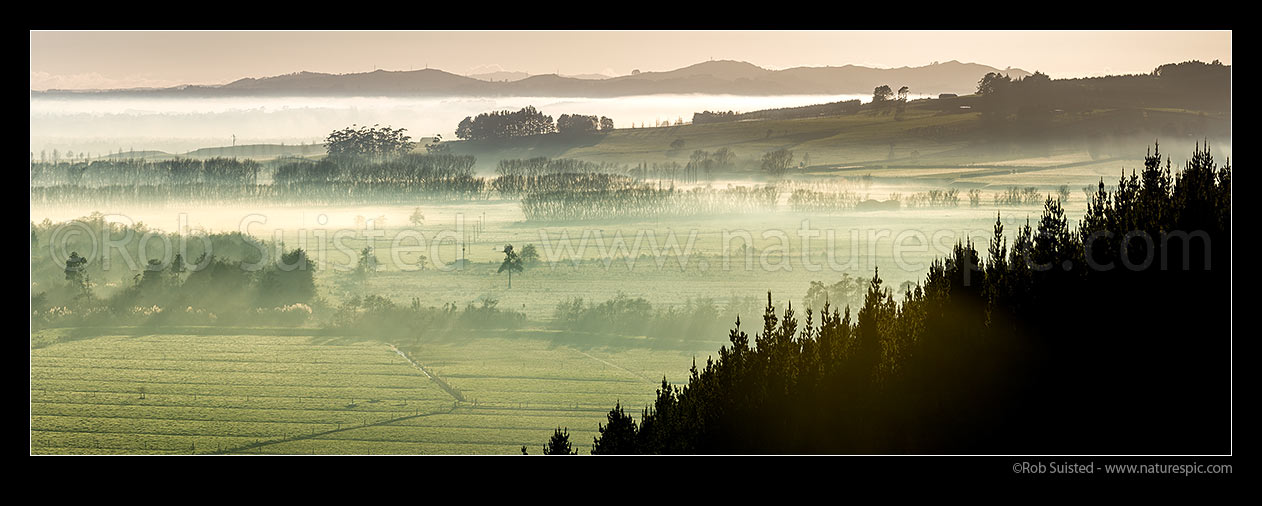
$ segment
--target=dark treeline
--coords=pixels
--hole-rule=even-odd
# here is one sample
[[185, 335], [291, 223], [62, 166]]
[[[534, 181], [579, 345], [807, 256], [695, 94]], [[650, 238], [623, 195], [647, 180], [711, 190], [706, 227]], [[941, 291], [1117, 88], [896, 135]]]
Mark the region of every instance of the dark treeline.
[[[68, 304], [79, 294], [70, 287], [63, 270], [66, 259], [71, 253], [77, 253], [89, 260], [79, 269], [96, 295], [105, 296], [131, 284], [135, 275], [148, 269], [147, 262], [156, 258], [167, 264], [174, 262], [174, 254], [181, 254], [186, 269], [195, 269], [203, 253], [212, 252], [219, 260], [244, 262], [248, 265], [260, 265], [277, 253], [273, 245], [238, 232], [183, 236], [176, 233], [166, 233], [151, 229], [143, 223], [127, 224], [109, 222], [104, 214], [95, 213], [68, 222], [54, 223], [47, 219], [40, 223], [31, 223], [31, 294], [45, 293], [45, 300], [54, 305]], [[142, 242], [145, 248], [142, 255]]]
[[1175, 108], [1219, 112], [1230, 112], [1231, 68], [1216, 61], [1211, 63], [1190, 61], [1181, 63], [1162, 65], [1149, 74], [1053, 80], [1039, 72], [1021, 79], [1014, 79], [998, 73], [987, 74], [979, 81], [978, 92], [985, 112], [1004, 116], [1013, 114], [1030, 116], [1048, 113], [1051, 107], [1071, 112], [1106, 107]]
[[[269, 202], [331, 203], [346, 201], [387, 201], [412, 202], [419, 198], [470, 200], [489, 198], [490, 184], [486, 179], [474, 175], [475, 156], [415, 153], [390, 157], [338, 156], [316, 161], [301, 159], [280, 159], [268, 163], [271, 183], [259, 183], [260, 164], [250, 160], [214, 159], [204, 162], [193, 160], [154, 162], [131, 160], [115, 162], [92, 162], [74, 181], [41, 176], [37, 181], [35, 174], [64, 173], [67, 164], [60, 164], [61, 169], [51, 168], [46, 164], [32, 164], [31, 203], [41, 205], [126, 203], [143, 205], [171, 202], [219, 204], [230, 202]], [[46, 186], [35, 182], [57, 183]]]
[[325, 143], [328, 157], [335, 159], [361, 159], [367, 161], [381, 161], [393, 159], [410, 153], [417, 146], [406, 133], [406, 128], [395, 129], [388, 126], [359, 127], [353, 126], [330, 133], [325, 139]]
[[435, 154], [408, 154], [380, 162], [372, 162], [357, 157], [326, 159], [319, 162], [299, 161], [278, 166], [272, 184], [282, 185], [300, 183], [353, 183], [410, 185], [433, 181], [449, 181], [473, 177], [476, 158], [469, 155]]
[[533, 176], [507, 175], [500, 176], [492, 181], [492, 187], [502, 195], [512, 196], [525, 192], [529, 195], [545, 193], [576, 194], [591, 192], [605, 192], [637, 188], [643, 185], [630, 177], [614, 174], [594, 172], [590, 173], [572, 173], [542, 174]]
[[297, 183], [282, 185], [227, 186], [207, 185], [153, 185], [135, 186], [119, 185], [94, 188], [75, 186], [31, 187], [30, 192], [32, 205], [52, 206], [69, 204], [98, 205], [160, 206], [170, 203], [209, 205], [254, 204], [279, 205], [311, 205], [357, 203], [392, 204], [412, 204], [419, 201], [478, 200], [488, 199], [495, 196], [487, 179], [479, 177], [460, 177], [444, 180], [428, 180], [407, 184], [361, 182]]
[[934, 189], [909, 195], [903, 200], [907, 207], [912, 208], [918, 207], [939, 208], [943, 208], [958, 207], [960, 201], [958, 188], [949, 188], [945, 189]]
[[555, 133], [570, 134], [605, 132], [614, 129], [613, 120], [603, 117], [564, 114], [554, 122], [552, 116], [543, 114], [532, 106], [528, 106], [518, 111], [496, 111], [480, 114], [475, 117], [467, 117], [458, 124], [456, 131], [457, 138], [464, 140], [480, 140], [530, 136]]
[[157, 185], [148, 184], [144, 185], [111, 185], [96, 187], [73, 185], [62, 185], [42, 187], [34, 186], [30, 187], [30, 200], [33, 205], [51, 206], [72, 204], [81, 205], [114, 205], [122, 203], [139, 206], [160, 205], [172, 202], [220, 205], [237, 202], [261, 202], [277, 197], [277, 189], [269, 185], [227, 186], [204, 184], [169, 184]]
[[[318, 295], [313, 278], [318, 266], [303, 249], [285, 251], [276, 245], [238, 232], [207, 234], [192, 238], [150, 230], [142, 224], [127, 226], [107, 222], [102, 215], [96, 214], [67, 223], [31, 224], [31, 320], [33, 329], [119, 325], [239, 325], [320, 326], [339, 334], [404, 339], [450, 329], [517, 328], [525, 323], [525, 314], [499, 309], [497, 300], [485, 297], [460, 309], [453, 302], [442, 307], [400, 306], [379, 295], [355, 296], [334, 307]], [[106, 241], [119, 246], [108, 248], [110, 258], [91, 253]], [[64, 259], [55, 257], [47, 242], [56, 238], [57, 255], [69, 255]]]
[[1006, 192], [993, 194], [993, 202], [995, 206], [1005, 205], [1010, 206], [1035, 205], [1042, 200], [1042, 196], [1038, 192], [1036, 187], [1026, 187], [1022, 188], [1014, 187], [1010, 187]]
[[[905, 195], [901, 193], [891, 193], [887, 201], [870, 200], [870, 193], [861, 193], [851, 190], [818, 190], [810, 188], [794, 188], [787, 203], [794, 212], [825, 213], [842, 213], [855, 211], [909, 208], [951, 208], [960, 207], [962, 200], [958, 188], [935, 189]], [[991, 202], [995, 207], [1006, 206], [1034, 206], [1044, 202], [1044, 195], [1035, 187], [1011, 187], [1006, 190], [992, 193]], [[982, 202], [982, 191], [978, 189], [970, 189], [967, 193], [970, 207], [979, 207]], [[1067, 186], [1062, 186], [1057, 195], [1058, 200], [1064, 202], [1068, 197]], [[1093, 185], [1089, 194], [1095, 194]]]
[[421, 196], [464, 200], [487, 198], [488, 183], [485, 178], [475, 177], [473, 168], [477, 158], [469, 155], [435, 154], [409, 154], [373, 164], [361, 158], [330, 160], [326, 159], [319, 162], [301, 161], [280, 166], [276, 172], [272, 186], [279, 198], [313, 199], [318, 198], [333, 200], [354, 199], [356, 195], [383, 197], [396, 197]]
[[[1051, 143], [1061, 138], [1085, 141], [1093, 158], [1114, 157], [1132, 153], [1140, 125], [1167, 139], [1188, 139], [1229, 136], [1231, 84], [1231, 67], [1216, 63], [1191, 62], [1163, 65], [1149, 74], [1054, 80], [1039, 72], [1016, 80], [999, 73], [989, 73], [979, 81], [974, 110], [981, 112], [982, 128], [988, 133], [988, 143], [999, 146], [1011, 143], [1022, 145], [1033, 154], [1046, 154]], [[1079, 115], [1087, 119], [1071, 129], [1058, 129], [1058, 118]], [[1199, 111], [1199, 116], [1177, 115], [1161, 109]]]
[[261, 167], [259, 163], [252, 160], [238, 160], [234, 158], [213, 158], [202, 160], [177, 158], [172, 160], [148, 161], [141, 159], [123, 159], [68, 162], [30, 162], [30, 182], [32, 186], [57, 186], [61, 185], [90, 187], [152, 185], [162, 184], [183, 185], [196, 184], [238, 186], [245, 186], [257, 184]]
[[546, 157], [537, 157], [526, 159], [505, 159], [498, 162], [496, 173], [502, 176], [520, 176], [531, 177], [569, 173], [575, 174], [594, 173], [610, 173], [620, 169], [622, 167], [601, 163], [596, 163], [572, 159], [554, 159]]
[[526, 136], [552, 133], [556, 132], [556, 127], [552, 117], [537, 110], [531, 105], [515, 112], [505, 111], [496, 111], [480, 114], [475, 117], [467, 117], [458, 124], [456, 131], [457, 138], [465, 140], [475, 140]]
[[562, 114], [557, 120], [556, 124], [557, 132], [563, 135], [594, 133], [601, 131], [607, 131], [615, 129], [612, 119], [603, 116], [599, 117], [592, 115], [576, 115]]
[[878, 201], [867, 198], [867, 194], [861, 195], [854, 191], [820, 191], [807, 188], [794, 189], [789, 199], [789, 206], [794, 212], [825, 213], [842, 213], [852, 211], [875, 210], [897, 210], [904, 206], [908, 208], [949, 208], [958, 207], [960, 203], [959, 188], [936, 189], [905, 195], [899, 193], [892, 193], [888, 201]]
[[[31, 203], [40, 205], [129, 203], [134, 205], [161, 204], [170, 202], [218, 204], [229, 202], [305, 203], [374, 202], [413, 202], [418, 199], [475, 200], [494, 198], [515, 198], [524, 192], [614, 190], [642, 186], [636, 179], [642, 176], [676, 177], [683, 169], [676, 163], [674, 171], [638, 171], [621, 165], [542, 157], [500, 160], [495, 178], [478, 177], [474, 174], [475, 156], [443, 153], [412, 154], [383, 158], [344, 155], [320, 160], [289, 159], [269, 163], [270, 183], [257, 183], [257, 174], [247, 181], [218, 176], [219, 172], [202, 173], [192, 169], [190, 178], [144, 177], [144, 173], [167, 174], [170, 163], [135, 160], [113, 164], [96, 164], [103, 172], [91, 172], [94, 185], [79, 184], [31, 185]], [[730, 154], [701, 152], [705, 155], [698, 163], [709, 167], [730, 160]], [[259, 164], [226, 159], [206, 167], [241, 165], [257, 170]], [[111, 176], [109, 170], [122, 171], [123, 177]], [[53, 165], [31, 169], [49, 172]]]
[[728, 147], [723, 147], [713, 152], [702, 150], [694, 150], [690, 156], [689, 161], [683, 168], [683, 174], [680, 180], [684, 183], [696, 183], [702, 180], [711, 181], [717, 172], [730, 170], [734, 168], [735, 154]]
[[850, 100], [831, 103], [796, 107], [761, 110], [745, 113], [738, 113], [733, 111], [719, 112], [705, 111], [693, 114], [692, 124], [702, 124], [749, 120], [777, 120], [807, 118], [843, 115], [856, 113], [860, 110], [861, 100]]
[[680, 388], [664, 380], [655, 403], [643, 410], [638, 424], [617, 405], [593, 444], [593, 453], [765, 453], [1210, 454], [1230, 451], [1230, 219], [1231, 169], [1216, 166], [1207, 149], [1197, 150], [1182, 172], [1174, 175], [1156, 152], [1147, 157], [1142, 174], [1122, 178], [1115, 192], [1106, 190], [1102, 180], [1078, 229], [1071, 228], [1058, 199], [1048, 198], [1040, 222], [1023, 226], [1010, 242], [998, 218], [989, 248], [979, 253], [971, 242], [957, 245], [952, 255], [933, 264], [923, 284], [904, 292], [901, 305], [877, 274], [870, 281], [858, 308], [807, 310], [803, 321], [791, 306], [778, 315], [769, 294], [762, 329], [751, 338], [737, 321], [726, 345]]
[[556, 329], [623, 336], [644, 336], [682, 340], [704, 336], [721, 335], [730, 321], [742, 312], [758, 308], [759, 302], [756, 297], [743, 299], [733, 297], [722, 305], [710, 298], [690, 299], [680, 305], [660, 305], [656, 308], [644, 298], [634, 298], [621, 293], [613, 298], [603, 302], [587, 301], [579, 297], [569, 298], [557, 304], [551, 326]]
[[[672, 187], [663, 188], [626, 179], [604, 188], [544, 190], [528, 192], [520, 203], [527, 220], [548, 221], [592, 220], [630, 218], [637, 219], [767, 212], [775, 208], [780, 193], [775, 186], [751, 187], [730, 187], [725, 189], [699, 188], [685, 190]], [[633, 181], [631, 186], [625, 185], [625, 181]]]
[[834, 213], [854, 210], [863, 199], [854, 191], [820, 191], [804, 188], [794, 189], [789, 199], [789, 207], [796, 212], [825, 213]]
[[338, 306], [333, 312], [330, 320], [326, 326], [339, 334], [392, 339], [412, 339], [439, 335], [449, 330], [490, 329], [512, 329], [522, 327], [526, 322], [525, 314], [499, 308], [497, 298], [482, 297], [477, 303], [469, 302], [462, 310], [454, 303], [445, 304], [442, 308], [421, 306], [418, 299], [413, 299], [410, 306], [399, 305], [384, 297], [373, 295], [362, 297], [356, 295]]
[[[211, 246], [202, 246], [196, 258], [187, 260], [181, 252], [164, 259], [152, 258], [142, 262], [137, 271], [120, 265], [112, 267], [133, 275], [112, 292], [100, 292], [101, 282], [111, 273], [100, 271], [102, 259], [79, 256], [77, 251], [71, 251], [62, 273], [39, 273], [41, 291], [31, 294], [32, 328], [114, 325], [148, 325], [177, 324], [184, 325], [301, 324], [311, 316], [316, 293], [314, 279], [315, 265], [301, 248], [283, 252], [275, 258], [269, 258], [267, 245], [250, 237], [237, 234], [217, 234], [206, 237]], [[32, 269], [45, 269], [55, 261], [32, 262]], [[52, 279], [64, 273], [62, 280]], [[208, 255], [207, 249], [217, 252]]]

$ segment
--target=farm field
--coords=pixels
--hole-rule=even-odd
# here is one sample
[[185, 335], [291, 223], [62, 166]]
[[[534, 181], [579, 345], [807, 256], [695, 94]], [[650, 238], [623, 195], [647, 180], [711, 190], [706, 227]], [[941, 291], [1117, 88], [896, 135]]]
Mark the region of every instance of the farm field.
[[[733, 298], [762, 297], [770, 290], [778, 304], [787, 299], [799, 302], [812, 281], [836, 282], [844, 274], [869, 279], [877, 267], [886, 285], [897, 289], [903, 282], [920, 283], [931, 262], [946, 255], [957, 241], [970, 240], [984, 244], [991, 238], [997, 211], [1010, 235], [1029, 219], [1036, 225], [1043, 206], [996, 207], [988, 205], [970, 209], [966, 200], [960, 207], [943, 209], [912, 209], [831, 215], [785, 212], [746, 216], [552, 225], [521, 222], [489, 222], [480, 234], [470, 234], [462, 255], [469, 261], [459, 270], [450, 265], [462, 254], [453, 240], [445, 240], [435, 249], [417, 253], [410, 238], [396, 253], [393, 239], [408, 229], [388, 229], [372, 244], [380, 265], [377, 273], [362, 283], [352, 282], [348, 273], [349, 255], [330, 249], [321, 250], [328, 266], [315, 274], [327, 300], [342, 301], [356, 294], [379, 294], [405, 306], [416, 298], [422, 306], [465, 305], [483, 297], [498, 299], [500, 308], [523, 312], [534, 321], [550, 320], [558, 303], [575, 297], [599, 303], [620, 293], [656, 304], [676, 305], [707, 297], [721, 303]], [[537, 246], [542, 262], [513, 277], [511, 290], [504, 274], [498, 272], [503, 244]], [[1067, 216], [1076, 223], [1086, 206], [1080, 188], [1072, 188]], [[453, 224], [440, 222], [419, 228], [428, 240], [451, 232]], [[352, 252], [369, 245], [365, 240], [346, 240]], [[428, 255], [426, 269], [415, 267], [420, 254]], [[286, 244], [297, 244], [297, 234], [286, 235]]]
[[[95, 208], [31, 205], [32, 222], [73, 220], [96, 210], [138, 230], [241, 232], [286, 248], [303, 248], [315, 261], [316, 316], [303, 327], [220, 329], [212, 335], [178, 327], [126, 332], [52, 329], [31, 337], [31, 452], [42, 454], [519, 454], [524, 443], [535, 454], [556, 427], [567, 427], [576, 450], [587, 454], [598, 425], [616, 402], [637, 418], [663, 380], [684, 383], [694, 357], [701, 363], [725, 344], [725, 330], [669, 339], [562, 331], [552, 323], [559, 305], [579, 298], [590, 306], [621, 296], [644, 299], [658, 311], [709, 299], [728, 314], [738, 313], [748, 329], [761, 313], [767, 291], [780, 311], [788, 301], [799, 312], [810, 283], [870, 278], [876, 270], [898, 299], [959, 241], [971, 241], [984, 251], [999, 214], [1008, 237], [1042, 214], [1042, 198], [1067, 187], [1066, 218], [1076, 224], [1086, 209], [1085, 185], [1115, 185], [1122, 171], [1142, 167], [1141, 159], [1094, 159], [1082, 149], [1062, 149], [1043, 157], [1015, 156], [976, 159], [956, 141], [940, 142], [907, 133], [916, 129], [952, 129], [972, 116], [917, 114], [869, 133], [871, 118], [845, 118], [741, 125], [712, 125], [687, 130], [688, 149], [719, 149], [727, 138], [746, 157], [781, 147], [816, 152], [772, 208], [751, 208], [725, 215], [556, 222], [528, 220], [518, 199], [494, 197], [487, 200], [345, 203], [315, 206], [292, 202], [216, 206], [121, 204]], [[322, 328], [343, 303], [376, 295], [402, 306], [458, 308], [485, 302], [526, 316], [521, 328], [451, 332], [418, 327], [415, 338], [390, 344], [375, 337], [330, 338]], [[597, 145], [557, 154], [633, 165], [644, 155], [652, 163], [683, 130], [665, 128], [617, 133]], [[899, 210], [795, 211], [791, 200], [794, 189], [849, 193], [858, 200], [902, 200]], [[541, 261], [508, 279], [499, 269], [505, 244], [536, 246]], [[97, 297], [107, 298], [135, 284], [136, 268], [109, 270], [93, 280]], [[958, 190], [958, 206], [916, 207], [914, 197], [946, 189]], [[1040, 193], [1039, 204], [995, 205], [995, 197], [1026, 187]], [[365, 247], [378, 259], [371, 276], [355, 277], [350, 271]], [[52, 274], [31, 285], [32, 297], [61, 284], [62, 264], [53, 263]], [[32, 253], [32, 267], [48, 268], [47, 237]], [[766, 184], [757, 178], [711, 181], [712, 188]], [[897, 147], [874, 141], [888, 135], [899, 137]], [[969, 203], [968, 190], [981, 191], [979, 205]]]
[[[988, 242], [998, 212], [1009, 235], [1029, 219], [1037, 224], [1042, 206], [992, 206], [985, 195], [979, 208], [971, 208], [966, 200], [954, 208], [819, 214], [782, 211], [738, 216], [555, 224], [524, 222], [515, 202], [456, 205], [383, 206], [327, 211], [331, 224], [320, 229], [310, 212], [306, 224], [289, 222], [282, 208], [275, 219], [271, 210], [217, 211], [216, 220], [239, 220], [254, 213], [270, 217], [267, 223], [247, 227], [259, 237], [306, 249], [319, 264], [315, 277], [321, 297], [335, 305], [356, 295], [377, 294], [404, 306], [417, 299], [423, 307], [441, 307], [452, 302], [460, 308], [483, 297], [498, 299], [500, 308], [523, 312], [533, 321], [549, 320], [558, 303], [574, 297], [597, 303], [621, 293], [657, 304], [680, 304], [705, 297], [721, 302], [732, 298], [761, 297], [770, 289], [776, 299], [800, 301], [811, 281], [834, 281], [844, 274], [869, 278], [877, 267], [889, 287], [921, 281], [931, 262], [945, 255], [957, 241]], [[504, 244], [536, 245], [542, 262], [513, 277], [511, 290], [503, 273], [497, 273]], [[377, 272], [367, 280], [355, 281], [349, 272], [360, 249], [371, 246], [378, 261]], [[1081, 188], [1072, 186], [1066, 214], [1075, 223], [1086, 207]], [[357, 217], [386, 217], [370, 243], [366, 227], [353, 225]], [[427, 222], [417, 227], [402, 226], [415, 206], [423, 209]], [[127, 285], [129, 280], [104, 278], [100, 294]], [[204, 209], [187, 209], [190, 222], [212, 213]], [[135, 219], [158, 227], [163, 222], [141, 215]], [[477, 233], [472, 223], [485, 213], [487, 219]], [[461, 269], [456, 262], [462, 257], [468, 261]]]
[[31, 350], [31, 452], [35, 454], [203, 454], [207, 453], [334, 454], [517, 454], [523, 444], [537, 447], [557, 427], [568, 427], [576, 448], [586, 454], [597, 425], [616, 401], [635, 412], [651, 401], [664, 374], [674, 382], [685, 380], [693, 353], [679, 351], [580, 349], [555, 345], [546, 340], [479, 337], [450, 342], [427, 342], [403, 348], [415, 359], [464, 395], [461, 403], [385, 342], [330, 337], [259, 335], [213, 336], [156, 334], [128, 336], [110, 335], [59, 342]]

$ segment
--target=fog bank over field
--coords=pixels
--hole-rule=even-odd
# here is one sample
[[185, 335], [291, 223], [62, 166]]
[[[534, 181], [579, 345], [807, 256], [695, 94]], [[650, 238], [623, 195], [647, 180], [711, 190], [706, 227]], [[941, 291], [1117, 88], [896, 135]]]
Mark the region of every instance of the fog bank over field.
[[438, 71], [296, 74], [170, 89], [31, 93], [30, 228], [31, 454], [575, 454], [1226, 455], [1231, 447], [1232, 257], [1231, 68], [1216, 60], [1166, 64], [1147, 74], [1068, 79], [990, 72], [942, 90], [926, 81], [821, 79], [759, 93], [754, 75], [803, 76], [730, 61], [608, 79], [606, 99], [590, 83], [538, 75], [511, 83], [479, 81]]
[[235, 144], [319, 144], [330, 131], [355, 123], [363, 125], [382, 124], [406, 129], [415, 138], [438, 134], [453, 140], [456, 126], [463, 118], [495, 110], [514, 110], [531, 105], [554, 118], [564, 114], [604, 115], [613, 119], [617, 128], [652, 126], [660, 121], [691, 121], [693, 113], [705, 111], [749, 111], [851, 100], [871, 101], [871, 95], [797, 95], [775, 96], [699, 95], [650, 95], [618, 98], [527, 97], [283, 97], [161, 98], [35, 97], [31, 98], [31, 152], [52, 151], [88, 152], [97, 157], [117, 150], [155, 150], [178, 154], [205, 147], [231, 145], [235, 134]]

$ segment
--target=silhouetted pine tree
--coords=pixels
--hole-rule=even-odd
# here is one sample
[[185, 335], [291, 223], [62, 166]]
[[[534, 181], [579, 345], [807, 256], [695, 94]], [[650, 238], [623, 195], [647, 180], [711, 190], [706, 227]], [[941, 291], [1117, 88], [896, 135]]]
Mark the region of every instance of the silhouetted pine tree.
[[577, 451], [572, 449], [572, 445], [569, 441], [568, 428], [563, 429], [558, 427], [555, 431], [547, 446], [544, 447], [543, 452], [544, 455], [577, 455]]
[[639, 453], [636, 444], [637, 428], [633, 419], [625, 413], [619, 403], [607, 415], [608, 425], [598, 425], [599, 434], [594, 440], [591, 451], [592, 455], [601, 454], [634, 454]]

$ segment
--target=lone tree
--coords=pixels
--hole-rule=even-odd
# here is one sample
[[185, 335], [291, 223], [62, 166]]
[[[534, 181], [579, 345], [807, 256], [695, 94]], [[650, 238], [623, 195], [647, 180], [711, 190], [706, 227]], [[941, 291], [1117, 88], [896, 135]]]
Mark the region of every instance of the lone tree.
[[549, 442], [543, 449], [544, 455], [577, 455], [577, 451], [572, 449], [572, 445], [569, 440], [568, 429], [557, 428], [554, 433]]
[[775, 151], [765, 153], [762, 159], [762, 169], [770, 175], [777, 177], [783, 176], [787, 172], [793, 161], [793, 153], [782, 148]]
[[90, 282], [86, 269], [87, 259], [83, 257], [79, 256], [77, 252], [72, 252], [66, 263], [64, 271], [66, 280], [70, 282], [72, 286], [77, 287], [84, 296], [90, 293]]
[[889, 113], [893, 105], [893, 101], [895, 94], [889, 85], [882, 85], [874, 89], [872, 104], [874, 111], [884, 115]]
[[410, 153], [416, 146], [409, 136], [405, 135], [406, 129], [393, 129], [388, 126], [359, 127], [353, 126], [332, 132], [325, 140], [327, 153], [330, 158], [357, 158], [369, 161], [383, 161]]
[[874, 88], [873, 101], [875, 103], [885, 102], [894, 98], [894, 93], [890, 86], [885, 85]]
[[371, 275], [377, 271], [378, 260], [374, 253], [374, 248], [370, 247], [364, 247], [361, 251], [355, 270], [353, 272], [353, 276], [360, 281], [365, 281]]
[[670, 147], [669, 151], [667, 152], [668, 156], [673, 156], [678, 153], [684, 149], [686, 145], [686, 141], [682, 138], [678, 138], [672, 142], [669, 147]]
[[508, 271], [508, 288], [511, 289], [511, 276], [514, 271], [519, 273], [523, 271], [522, 261], [519, 255], [513, 251], [513, 246], [510, 244], [504, 247], [505, 258], [497, 272], [500, 273]]
[[908, 99], [909, 99], [909, 86], [903, 86], [897, 91], [896, 108], [896, 114], [899, 120], [905, 111]]

